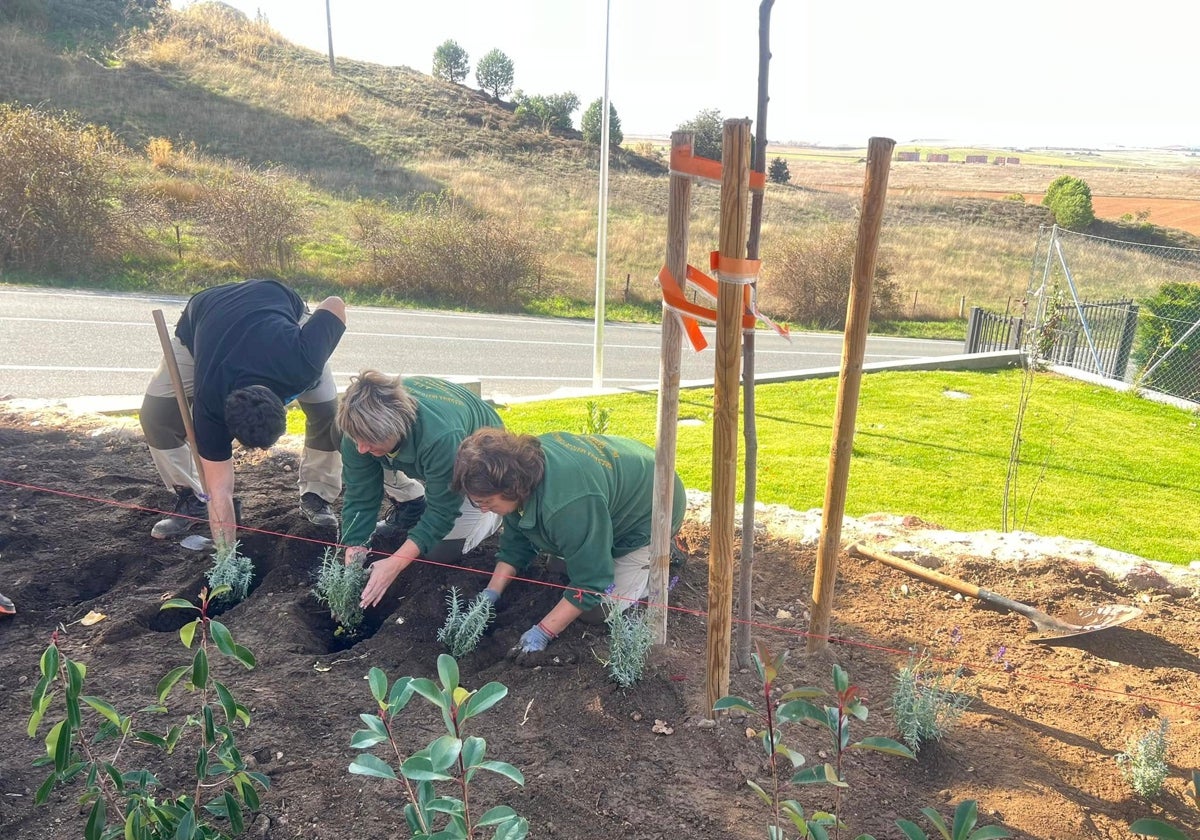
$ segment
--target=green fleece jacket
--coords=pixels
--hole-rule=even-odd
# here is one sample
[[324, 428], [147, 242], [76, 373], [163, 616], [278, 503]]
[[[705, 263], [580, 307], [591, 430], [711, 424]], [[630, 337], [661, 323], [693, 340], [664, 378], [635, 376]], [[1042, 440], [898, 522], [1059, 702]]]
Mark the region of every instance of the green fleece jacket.
[[367, 545], [374, 530], [384, 493], [383, 474], [385, 469], [398, 470], [425, 483], [426, 509], [418, 522], [407, 534], [424, 556], [449, 533], [461, 510], [463, 498], [450, 490], [454, 461], [461, 441], [480, 428], [504, 426], [493, 408], [462, 386], [432, 377], [407, 377], [402, 382], [417, 402], [416, 418], [410, 433], [391, 454], [381, 457], [360, 453], [351, 437], [343, 435], [341, 447], [344, 491], [342, 514], [344, 544], [352, 546]]
[[[600, 597], [614, 582], [614, 559], [650, 543], [654, 476], [654, 451], [638, 441], [614, 436], [580, 435], [558, 432], [538, 436], [545, 458], [545, 475], [523, 507], [505, 517], [497, 559], [524, 571], [539, 551], [563, 557], [571, 586], [562, 596], [579, 609], [588, 610], [600, 603]], [[672, 534], [680, 528], [687, 505], [683, 482], [676, 474], [673, 498]]]

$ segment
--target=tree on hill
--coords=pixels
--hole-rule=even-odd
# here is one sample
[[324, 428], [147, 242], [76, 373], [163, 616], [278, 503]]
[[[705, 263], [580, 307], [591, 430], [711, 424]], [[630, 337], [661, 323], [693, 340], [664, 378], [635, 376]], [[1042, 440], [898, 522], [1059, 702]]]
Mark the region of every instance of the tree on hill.
[[[602, 98], [598, 98], [590, 104], [581, 116], [581, 131], [583, 135], [584, 142], [591, 145], [600, 146], [602, 137], [602, 114], [603, 102]], [[618, 115], [614, 105], [610, 100], [609, 107], [609, 145], [615, 147], [619, 147], [623, 141], [623, 136]]]
[[1067, 175], [1057, 178], [1049, 184], [1042, 202], [1054, 215], [1056, 223], [1062, 227], [1073, 230], [1083, 230], [1095, 221], [1091, 190], [1087, 183], [1081, 179]]
[[563, 131], [573, 129], [571, 115], [579, 106], [579, 98], [571, 92], [546, 96], [540, 95], [529, 97], [519, 91], [513, 96], [516, 104], [516, 115], [520, 120], [540, 126], [543, 132], [548, 133], [554, 130]]
[[475, 70], [476, 79], [481, 89], [490, 93], [494, 99], [498, 100], [512, 91], [514, 79], [514, 68], [512, 60], [504, 53], [498, 49], [493, 49], [483, 56], [478, 63]]
[[768, 174], [769, 180], [773, 183], [782, 184], [786, 184], [790, 182], [790, 171], [787, 161], [781, 157], [774, 157], [768, 168]]
[[435, 50], [433, 61], [432, 75], [437, 78], [457, 84], [465, 80], [470, 70], [468, 53], [453, 40], [448, 39]]
[[695, 155], [718, 161], [721, 159], [723, 138], [723, 119], [718, 109], [706, 109], [698, 113], [693, 119], [678, 126], [677, 131], [691, 132], [693, 136], [693, 150]]

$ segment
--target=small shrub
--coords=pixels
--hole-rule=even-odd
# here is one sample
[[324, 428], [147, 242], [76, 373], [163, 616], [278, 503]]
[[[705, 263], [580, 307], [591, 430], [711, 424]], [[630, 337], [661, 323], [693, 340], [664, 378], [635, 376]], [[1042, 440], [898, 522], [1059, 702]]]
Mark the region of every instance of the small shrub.
[[149, 140], [146, 147], [147, 156], [154, 168], [163, 169], [171, 167], [174, 159], [174, 149], [170, 140], [162, 137], [154, 137]]
[[1135, 793], [1143, 798], [1152, 799], [1161, 792], [1168, 774], [1168, 766], [1166, 760], [1168, 745], [1167, 733], [1169, 721], [1164, 718], [1157, 729], [1130, 738], [1126, 745], [1125, 751], [1116, 757], [1122, 773]]
[[1026, 199], [1024, 195], [1020, 193], [1012, 193], [1005, 196], [1004, 200], [1016, 202], [1021, 203], [1025, 203]]
[[646, 610], [639, 606], [628, 606], [623, 610], [609, 594], [602, 597], [602, 607], [605, 612], [605, 620], [609, 630], [609, 658], [605, 664], [610, 677], [622, 688], [630, 688], [643, 677], [649, 651], [653, 641], [653, 633], [647, 622]]
[[347, 564], [343, 562], [340, 551], [333, 548], [325, 548], [313, 593], [318, 602], [328, 606], [341, 631], [354, 633], [363, 622], [363, 611], [360, 605], [362, 592], [369, 575], [363, 565], [358, 562]]
[[218, 257], [231, 261], [248, 273], [285, 271], [291, 266], [294, 241], [306, 229], [303, 207], [292, 193], [284, 171], [277, 167], [259, 173], [243, 166], [232, 166], [218, 172], [206, 184], [196, 211], [211, 248]]
[[231, 604], [239, 603], [248, 595], [254, 569], [252, 560], [239, 552], [240, 543], [234, 542], [232, 546], [221, 546], [213, 553], [214, 563], [206, 574], [209, 586], [215, 591], [224, 588], [228, 590], [220, 598]]
[[494, 605], [481, 594], [468, 604], [461, 598], [457, 588], [451, 587], [447, 596], [448, 614], [444, 624], [437, 634], [437, 640], [445, 644], [451, 655], [457, 659], [473, 651], [477, 646], [487, 627], [495, 616]]
[[586, 406], [588, 416], [582, 430], [584, 434], [602, 435], [607, 433], [611, 417], [611, 409], [601, 406], [595, 401], [587, 401]]
[[[62, 651], [57, 631], [40, 660], [41, 677], [34, 689], [27, 735], [35, 737], [55, 698], [61, 692], [64, 718], [54, 723], [45, 737], [46, 754], [34, 764], [53, 768], [34, 796], [37, 804], [45, 803], [54, 787], [83, 781], [81, 803], [89, 811], [84, 835], [87, 839], [131, 837], [139, 840], [172, 840], [172, 838], [227, 838], [244, 832], [243, 809], [258, 810], [259, 798], [256, 788], [269, 789], [269, 778], [248, 770], [236, 745], [234, 727], [239, 721], [243, 726], [249, 726], [250, 711], [216, 678], [209, 659], [219, 652], [249, 669], [256, 666], [253, 654], [233, 640], [230, 630], [209, 616], [210, 604], [224, 593], [221, 588], [201, 591], [199, 607], [184, 599], [171, 599], [161, 609], [188, 609], [200, 614], [180, 630], [180, 640], [190, 650], [198, 639], [191, 664], [175, 667], [158, 682], [156, 702], [128, 716], [98, 696], [85, 695], [83, 688], [87, 669]], [[158, 777], [147, 769], [119, 768], [123, 749], [131, 743], [160, 750], [165, 758], [181, 757], [170, 777], [176, 780], [182, 793], [164, 787]], [[195, 702], [195, 708], [162, 730], [138, 729], [143, 714], [168, 714], [167, 702], [176, 686], [183, 682], [188, 689], [185, 696]], [[90, 737], [84, 733], [92, 722], [96, 731]], [[125, 758], [139, 753], [124, 749]]]
[[781, 157], [774, 157], [768, 168], [768, 178], [772, 183], [781, 184], [786, 184], [790, 182], [790, 171], [787, 161]]
[[970, 704], [972, 698], [955, 690], [962, 673], [961, 666], [949, 674], [943, 671], [931, 671], [932, 659], [925, 653], [918, 657], [911, 654], [906, 664], [897, 674], [897, 685], [892, 696], [892, 706], [897, 727], [905, 744], [916, 754], [924, 744], [941, 740]]
[[[520, 770], [505, 762], [485, 760], [486, 740], [464, 734], [467, 722], [497, 704], [509, 690], [501, 683], [491, 682], [474, 692], [459, 685], [459, 668], [453, 657], [443, 654], [437, 660], [438, 684], [427, 678], [402, 677], [390, 686], [384, 671], [373, 667], [368, 674], [369, 687], [379, 713], [359, 715], [367, 728], [355, 732], [350, 747], [364, 750], [388, 742], [388, 755], [396, 759], [400, 774], [388, 763], [369, 752], [358, 756], [349, 767], [349, 773], [388, 780], [400, 784], [408, 801], [404, 808], [405, 821], [414, 838], [436, 837], [440, 840], [465, 840], [476, 836], [476, 828], [493, 827], [495, 839], [522, 840], [528, 833], [528, 822], [508, 806], [496, 806], [477, 816], [471, 809], [478, 801], [469, 795], [470, 783], [480, 770], [495, 773], [523, 787], [524, 777]], [[415, 694], [439, 709], [446, 733], [409, 755], [409, 748], [400, 741], [402, 735], [416, 731], [400, 725], [396, 720]], [[446, 795], [436, 789], [436, 782], [450, 782], [461, 798]]]
[[1048, 187], [1042, 202], [1054, 214], [1056, 223], [1062, 227], [1073, 230], [1083, 230], [1095, 221], [1091, 190], [1084, 180], [1068, 175], [1064, 175], [1055, 179]]

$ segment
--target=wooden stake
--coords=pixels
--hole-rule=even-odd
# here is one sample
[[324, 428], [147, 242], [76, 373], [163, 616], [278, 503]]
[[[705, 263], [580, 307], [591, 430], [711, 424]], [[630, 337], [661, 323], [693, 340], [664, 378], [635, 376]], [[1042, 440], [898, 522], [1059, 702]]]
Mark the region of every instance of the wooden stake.
[[171, 378], [193, 460], [196, 467], [203, 497], [202, 501], [206, 502], [210, 499], [202, 463], [196, 445], [190, 406], [188, 402], [162, 310], [156, 309], [152, 313], [164, 354], [164, 359]]
[[[732, 622], [734, 515], [736, 489], [739, 377], [743, 303], [743, 287], [722, 281], [718, 284], [717, 333], [715, 352], [713, 456], [709, 577], [706, 690], [709, 709], [729, 690], [731, 627]], [[720, 255], [726, 258], [745, 259], [748, 223], [750, 121], [746, 119], [725, 120], [723, 140], [720, 237]], [[743, 538], [752, 538], [753, 523], [749, 523], [750, 533]]]
[[875, 137], [869, 140], [862, 206], [847, 314], [832, 442], [812, 596], [810, 630], [807, 646], [809, 653], [824, 649], [827, 645], [836, 580], [842, 522], [843, 518], [866, 339], [868, 333], [873, 281], [891, 157], [895, 144], [892, 139]]
[[[660, 367], [651, 543], [651, 570], [647, 597], [649, 602], [647, 620], [653, 632], [653, 643], [661, 645], [666, 643], [669, 565], [678, 420], [679, 388], [684, 330], [679, 314], [664, 307], [662, 319]], [[666, 266], [682, 290], [685, 285], [689, 231], [691, 179], [688, 175], [672, 173], [670, 180]], [[675, 131], [671, 137], [671, 149], [692, 148], [693, 134]]]

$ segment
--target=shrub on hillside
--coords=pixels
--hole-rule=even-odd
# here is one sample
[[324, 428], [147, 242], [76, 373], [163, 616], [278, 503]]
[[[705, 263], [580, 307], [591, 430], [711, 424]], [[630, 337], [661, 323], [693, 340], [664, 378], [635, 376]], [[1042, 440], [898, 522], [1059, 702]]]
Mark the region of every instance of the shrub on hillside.
[[[822, 329], [840, 329], [845, 323], [856, 245], [856, 228], [852, 225], [831, 225], [787, 238], [773, 248], [766, 261], [771, 275], [763, 281], [764, 292], [771, 304], [771, 312], [794, 323]], [[871, 314], [874, 320], [889, 320], [897, 315], [899, 307], [899, 290], [887, 267], [877, 262], [873, 287]]]
[[474, 213], [450, 194], [426, 197], [413, 212], [397, 216], [381, 203], [364, 201], [355, 205], [353, 239], [369, 256], [367, 276], [357, 283], [362, 288], [412, 300], [497, 311], [517, 309], [539, 282], [543, 272], [542, 257], [529, 232], [510, 222]]
[[0, 104], [0, 272], [14, 268], [43, 272], [92, 270], [118, 258], [131, 235], [128, 220], [111, 185], [119, 164], [120, 145], [106, 128], [79, 124], [67, 115], [52, 114], [32, 108], [20, 108]]
[[470, 69], [468, 52], [451, 39], [449, 39], [436, 48], [433, 59], [432, 75], [436, 78], [453, 83], [458, 84], [464, 81]]
[[695, 155], [714, 160], [721, 160], [723, 142], [724, 122], [719, 109], [707, 109], [699, 112], [693, 119], [678, 126], [677, 131], [691, 132], [693, 136], [693, 149]]
[[[584, 112], [581, 118], [581, 130], [584, 142], [590, 145], [597, 146], [601, 144], [603, 127], [602, 122], [603, 99], [599, 98], [592, 102]], [[614, 105], [609, 101], [609, 143], [612, 148], [619, 147], [624, 139], [619, 117]]]
[[475, 72], [477, 82], [482, 90], [489, 92], [494, 99], [498, 100], [512, 91], [514, 79], [514, 66], [512, 60], [504, 53], [498, 49], [493, 49], [483, 56], [477, 64]]
[[1056, 223], [1062, 227], [1073, 230], [1083, 230], [1095, 221], [1090, 187], [1081, 179], [1065, 175], [1057, 178], [1049, 185], [1042, 202], [1054, 214]]
[[211, 251], [219, 258], [230, 261], [247, 273], [285, 271], [291, 266], [294, 240], [306, 230], [304, 206], [292, 194], [284, 172], [278, 167], [258, 172], [242, 166], [232, 166], [215, 173], [203, 186], [195, 210]]
[[519, 90], [514, 95], [516, 117], [523, 122], [540, 127], [543, 132], [548, 134], [552, 131], [567, 131], [573, 129], [572, 116], [573, 112], [578, 109], [580, 103], [578, 98], [572, 91], [560, 94], [527, 96]]

